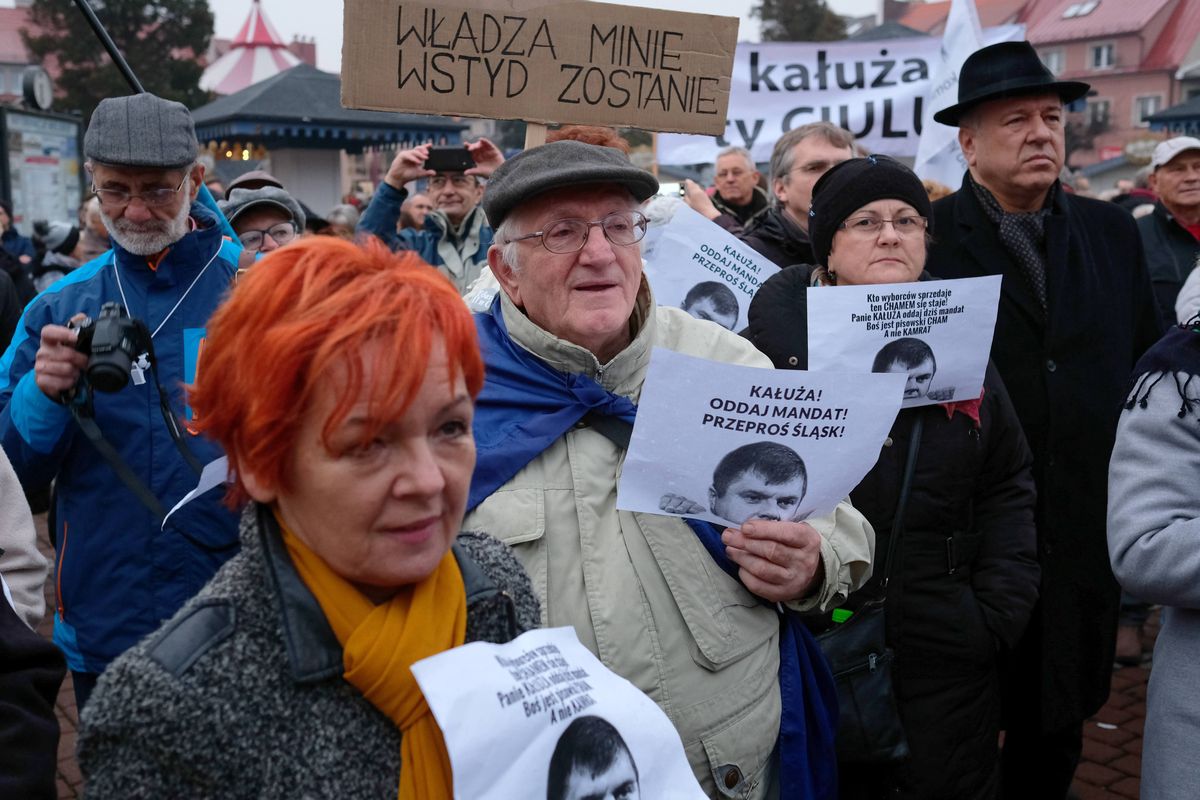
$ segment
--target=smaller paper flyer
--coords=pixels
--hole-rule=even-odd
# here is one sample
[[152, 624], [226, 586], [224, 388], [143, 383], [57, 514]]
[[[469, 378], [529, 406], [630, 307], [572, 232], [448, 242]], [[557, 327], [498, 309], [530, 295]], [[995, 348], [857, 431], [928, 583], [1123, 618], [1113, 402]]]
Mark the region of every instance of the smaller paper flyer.
[[712, 321], [736, 332], [747, 326], [750, 301], [761, 285], [779, 270], [775, 264], [702, 215], [682, 203], [669, 222], [652, 230], [653, 240], [644, 248], [646, 275], [658, 304], [680, 308], [697, 318]]
[[981, 393], [997, 317], [1001, 275], [949, 280], [857, 286], [809, 287], [807, 296], [809, 370], [892, 372], [907, 375], [903, 408], [976, 399]]
[[680, 800], [706, 800], [693, 774], [676, 729], [659, 707], [632, 684], [608, 669], [580, 643], [572, 627], [532, 630], [506, 644], [474, 642], [417, 662], [411, 669], [443, 733], [452, 766], [455, 800], [511, 800], [515, 798], [609, 798]]

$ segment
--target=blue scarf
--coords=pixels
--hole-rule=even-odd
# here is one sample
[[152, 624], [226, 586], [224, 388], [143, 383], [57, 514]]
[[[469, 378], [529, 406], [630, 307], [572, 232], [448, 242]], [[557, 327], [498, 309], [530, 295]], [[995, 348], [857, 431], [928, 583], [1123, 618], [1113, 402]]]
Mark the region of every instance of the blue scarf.
[[[628, 398], [610, 393], [586, 375], [560, 373], [521, 348], [508, 336], [498, 295], [488, 313], [474, 315], [487, 371], [485, 384], [478, 398], [474, 424], [477, 458], [467, 508], [474, 509], [591, 411], [611, 416], [633, 424], [637, 408]], [[836, 689], [829, 666], [813, 636], [794, 614], [780, 611], [780, 683], [782, 715], [779, 737], [781, 797], [790, 800], [823, 800], [837, 796], [837, 777], [834, 741], [838, 712]], [[734, 579], [738, 579], [738, 567], [729, 559], [719, 531], [709, 522], [685, 519], [715, 562]]]

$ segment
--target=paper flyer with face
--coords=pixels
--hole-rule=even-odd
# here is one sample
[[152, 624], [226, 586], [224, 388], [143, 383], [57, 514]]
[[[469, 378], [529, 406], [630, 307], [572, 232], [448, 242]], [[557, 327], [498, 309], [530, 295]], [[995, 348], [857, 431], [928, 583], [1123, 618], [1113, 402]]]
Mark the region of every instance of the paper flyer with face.
[[801, 520], [831, 511], [872, 468], [900, 406], [906, 376], [887, 374], [771, 370], [714, 362], [656, 347], [644, 382], [632, 437], [618, 487], [618, 509], [699, 518], [724, 526], [739, 525], [749, 519]]
[[812, 287], [808, 291], [809, 370], [832, 369], [906, 374], [903, 408], [976, 399], [981, 393], [997, 316], [1001, 275], [951, 280], [857, 286]]
[[411, 668], [443, 733], [452, 766], [455, 800], [479, 800], [616, 798], [620, 800], [706, 800], [692, 772], [676, 729], [657, 705], [632, 684], [609, 670], [579, 642], [572, 628], [531, 630], [507, 644], [471, 643], [418, 662]]
[[764, 282], [779, 270], [775, 264], [699, 213], [681, 203], [668, 223], [652, 231], [654, 239], [644, 250], [646, 262], [645, 272], [658, 304], [680, 308], [697, 318], [712, 321], [730, 330], [740, 331], [747, 325], [750, 300]]

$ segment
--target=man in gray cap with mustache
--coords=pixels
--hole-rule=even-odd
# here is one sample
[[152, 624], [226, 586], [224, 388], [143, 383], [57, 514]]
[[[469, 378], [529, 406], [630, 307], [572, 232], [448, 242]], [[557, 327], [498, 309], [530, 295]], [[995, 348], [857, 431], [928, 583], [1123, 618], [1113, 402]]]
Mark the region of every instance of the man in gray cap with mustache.
[[1005, 42], [981, 49], [967, 59], [960, 73], [958, 103], [934, 114], [939, 123], [959, 127], [959, 142], [969, 168], [959, 191], [932, 206], [936, 239], [930, 250], [926, 270], [942, 278], [1003, 275], [992, 357], [1008, 389], [1034, 455], [1041, 582], [1040, 599], [1024, 636], [1011, 653], [1000, 654], [1006, 664], [1002, 779], [1005, 798], [1066, 797], [1082, 747], [1082, 722], [1101, 707], [1108, 696], [1120, 594], [1109, 563], [1106, 535], [1107, 472], [1117, 419], [1131, 369], [1143, 351], [1159, 337], [1159, 319], [1136, 226], [1131, 216], [1116, 206], [1065, 192], [1057, 179], [1064, 162], [1065, 104], [1086, 96], [1088, 84], [1055, 80], [1028, 42]]
[[[205, 325], [231, 283], [243, 248], [224, 238], [217, 214], [194, 201], [204, 178], [191, 115], [183, 105], [148, 94], [104, 99], [94, 111], [84, 141], [87, 168], [113, 248], [71, 272], [28, 304], [0, 366], [0, 442], [26, 488], [56, 480], [55, 642], [67, 657], [80, 709], [106, 664], [173, 614], [237, 548], [236, 517], [221, 504], [222, 490], [206, 492], [164, 521], [163, 515], [197, 484], [197, 477], [180, 450], [185, 449], [202, 465], [222, 455], [213, 443], [183, 431], [178, 445], [164, 418], [189, 419], [183, 385], [195, 381]], [[78, 332], [66, 323], [88, 317], [96, 321], [104, 304], [117, 303], [146, 326], [149, 343], [125, 335], [128, 382], [113, 391], [97, 391], [87, 378], [90, 355], [77, 349]], [[96, 429], [117, 457], [106, 456], [93, 435]], [[191, 534], [203, 530], [203, 541]]]

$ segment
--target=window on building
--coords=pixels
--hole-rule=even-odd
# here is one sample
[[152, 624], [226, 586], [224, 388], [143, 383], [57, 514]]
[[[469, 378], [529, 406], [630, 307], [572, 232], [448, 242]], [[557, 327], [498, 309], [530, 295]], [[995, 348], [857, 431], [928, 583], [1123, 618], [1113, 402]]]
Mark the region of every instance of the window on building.
[[1137, 126], [1148, 126], [1146, 118], [1160, 111], [1162, 107], [1162, 95], [1152, 95], [1150, 96], [1137, 96], [1134, 101], [1133, 125]]
[[1109, 121], [1111, 106], [1111, 101], [1106, 99], [1088, 99], [1086, 113], [1089, 124], [1094, 125], [1106, 125]]
[[1064, 69], [1064, 52], [1060, 49], [1054, 50], [1044, 51], [1040, 53], [1042, 62], [1051, 73], [1056, 76], [1061, 74]]
[[1090, 66], [1094, 69], [1106, 69], [1115, 66], [1115, 45], [1111, 42], [1098, 45], [1093, 45], [1090, 49]]
[[1073, 3], [1066, 8], [1061, 17], [1065, 19], [1086, 16], [1096, 9], [1099, 4], [1099, 0], [1088, 0], [1084, 2]]

